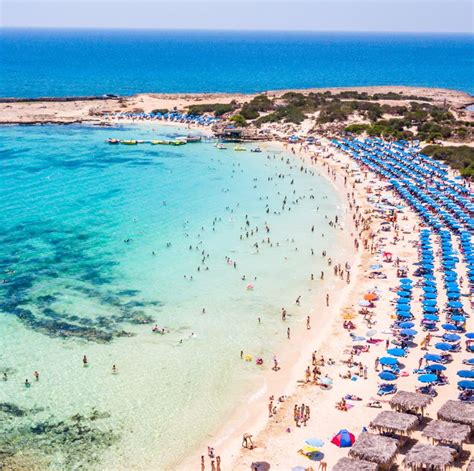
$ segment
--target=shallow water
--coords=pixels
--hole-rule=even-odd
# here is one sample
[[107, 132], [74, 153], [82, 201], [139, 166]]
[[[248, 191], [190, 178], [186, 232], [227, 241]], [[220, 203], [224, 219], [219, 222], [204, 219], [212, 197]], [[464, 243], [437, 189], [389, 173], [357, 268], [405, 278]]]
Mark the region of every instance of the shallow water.
[[[261, 378], [261, 367], [239, 360], [240, 349], [263, 358], [267, 369], [273, 353], [285, 340], [286, 330], [280, 323], [280, 308], [288, 305], [291, 327], [304, 322], [319, 284], [309, 280], [311, 271], [317, 276], [325, 264], [320, 254], [323, 249], [343, 260], [344, 233], [330, 227], [325, 216], [342, 215], [336, 192], [324, 178], [305, 173], [293, 159], [291, 168], [284, 153], [260, 153], [220, 151], [207, 142], [179, 147], [105, 145], [106, 137], [150, 139], [180, 134], [178, 129], [141, 127], [99, 128], [80, 126], [0, 127], [0, 279], [0, 373], [7, 372], [9, 381], [0, 381], [0, 450], [7, 445], [7, 456], [20, 461], [30, 456], [53, 469], [171, 469], [215, 429]], [[246, 238], [246, 214], [249, 221], [249, 232], [258, 225], [259, 232]], [[155, 323], [169, 331], [164, 335], [151, 333]], [[297, 295], [303, 295], [303, 305], [298, 310], [292, 306]], [[237, 262], [237, 269], [225, 262], [226, 255]], [[88, 355], [89, 367], [82, 367], [82, 355]], [[289, 197], [285, 211], [280, 210], [284, 196]], [[39, 382], [34, 381], [33, 371], [41, 373]], [[27, 377], [33, 384], [28, 388], [22, 384]], [[270, 236], [273, 247], [261, 240]], [[111, 374], [114, 363], [119, 374]]]

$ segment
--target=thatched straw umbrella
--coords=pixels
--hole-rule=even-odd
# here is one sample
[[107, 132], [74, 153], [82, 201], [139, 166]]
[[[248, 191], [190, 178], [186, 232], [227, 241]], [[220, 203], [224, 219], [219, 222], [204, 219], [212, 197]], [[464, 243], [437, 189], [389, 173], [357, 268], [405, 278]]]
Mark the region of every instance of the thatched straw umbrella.
[[422, 433], [422, 435], [433, 440], [435, 443], [440, 444], [454, 445], [459, 448], [461, 448], [463, 443], [469, 438], [471, 431], [470, 427], [468, 425], [440, 420], [434, 420], [425, 427]]
[[401, 435], [409, 435], [416, 427], [419, 422], [419, 418], [415, 415], [392, 411], [381, 411], [370, 424], [370, 427], [377, 429], [380, 432], [389, 432]]
[[449, 447], [428, 445], [417, 443], [407, 454], [404, 461], [404, 464], [414, 470], [420, 469], [441, 470], [445, 470], [447, 466], [451, 465], [453, 463], [455, 450]]
[[394, 409], [398, 411], [405, 412], [410, 412], [418, 414], [420, 413], [423, 415], [425, 407], [429, 405], [432, 401], [432, 397], [424, 394], [413, 392], [402, 391], [398, 391], [390, 400], [390, 406]]
[[438, 418], [446, 421], [459, 423], [469, 425], [472, 429], [474, 425], [474, 404], [464, 402], [455, 400], [448, 400], [439, 410], [437, 414]]
[[344, 457], [340, 459], [332, 469], [334, 471], [377, 471], [378, 467], [376, 463], [372, 463], [372, 462]]
[[393, 462], [397, 452], [399, 444], [399, 441], [396, 439], [374, 434], [364, 432], [359, 435], [349, 453], [350, 457], [373, 462], [379, 465], [379, 466], [389, 468]]

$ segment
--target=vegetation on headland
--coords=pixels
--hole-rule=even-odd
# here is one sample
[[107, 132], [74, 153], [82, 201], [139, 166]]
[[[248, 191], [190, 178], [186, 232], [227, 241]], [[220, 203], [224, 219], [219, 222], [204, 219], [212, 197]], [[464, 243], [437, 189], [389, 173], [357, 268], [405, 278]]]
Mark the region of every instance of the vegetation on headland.
[[460, 146], [451, 146], [429, 145], [423, 148], [423, 153], [437, 160], [441, 160], [453, 168], [458, 169], [463, 177], [470, 178], [474, 178], [474, 148], [466, 145]]

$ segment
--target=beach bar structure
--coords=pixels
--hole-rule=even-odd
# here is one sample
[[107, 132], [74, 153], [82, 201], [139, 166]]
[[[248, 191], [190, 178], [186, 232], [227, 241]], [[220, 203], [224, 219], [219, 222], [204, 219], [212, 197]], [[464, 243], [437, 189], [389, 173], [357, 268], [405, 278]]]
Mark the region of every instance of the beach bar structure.
[[417, 443], [414, 447], [409, 450], [404, 460], [404, 465], [415, 471], [421, 470], [442, 471], [446, 470], [454, 461], [455, 450], [451, 448], [443, 446], [436, 446]]
[[398, 391], [390, 400], [390, 406], [397, 411], [401, 412], [418, 414], [422, 415], [424, 414], [424, 410], [432, 401], [432, 397], [424, 394], [413, 392], [402, 391]]
[[399, 446], [399, 441], [396, 439], [366, 432], [362, 432], [356, 440], [353, 446], [349, 452], [349, 456], [360, 460], [369, 461], [377, 464], [379, 469], [384, 470], [388, 470], [394, 462]]
[[460, 451], [462, 444], [468, 440], [471, 433], [471, 429], [469, 425], [441, 420], [433, 420], [423, 430], [422, 435], [432, 440], [435, 444], [455, 446]]
[[437, 418], [445, 421], [468, 425], [472, 431], [474, 424], [474, 404], [469, 403], [456, 400], [448, 400], [439, 410], [437, 414]]
[[345, 457], [340, 459], [332, 469], [334, 471], [377, 471], [378, 465], [375, 463], [363, 460], [355, 459]]
[[370, 427], [381, 433], [391, 433], [403, 436], [409, 436], [413, 430], [415, 430], [419, 422], [419, 419], [416, 415], [393, 411], [381, 411], [370, 424]]

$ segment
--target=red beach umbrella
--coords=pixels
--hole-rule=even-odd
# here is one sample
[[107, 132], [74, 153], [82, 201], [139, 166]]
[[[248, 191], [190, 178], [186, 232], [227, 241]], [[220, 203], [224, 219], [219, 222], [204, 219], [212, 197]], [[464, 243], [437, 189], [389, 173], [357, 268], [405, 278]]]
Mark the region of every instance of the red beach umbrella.
[[351, 433], [346, 430], [347, 429], [342, 429], [332, 438], [331, 443], [332, 443], [341, 448], [346, 447], [351, 447], [355, 441], [355, 436]]

